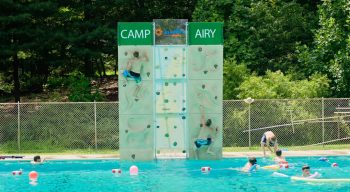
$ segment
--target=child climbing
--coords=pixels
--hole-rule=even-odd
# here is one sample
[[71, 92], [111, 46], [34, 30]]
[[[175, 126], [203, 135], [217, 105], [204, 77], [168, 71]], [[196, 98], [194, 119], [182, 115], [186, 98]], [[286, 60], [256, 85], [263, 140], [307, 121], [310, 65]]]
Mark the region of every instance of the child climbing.
[[134, 79], [136, 83], [136, 87], [133, 95], [137, 100], [139, 98], [139, 94], [141, 87], [141, 70], [146, 61], [147, 62], [148, 62], [148, 58], [146, 53], [144, 53], [140, 58], [140, 54], [138, 51], [134, 51], [133, 53], [133, 57], [132, 58], [128, 60], [126, 68], [123, 72], [124, 81], [123, 84], [124, 88], [126, 86], [128, 82], [128, 78]]
[[198, 150], [202, 148], [203, 146], [207, 146], [207, 150], [206, 152], [211, 155], [215, 155], [215, 154], [212, 150], [213, 146], [213, 142], [216, 140], [213, 138], [216, 138], [218, 133], [218, 127], [214, 127], [212, 124], [212, 120], [210, 119], [206, 119], [205, 117], [205, 113], [204, 108], [201, 104], [200, 106], [201, 116], [201, 121], [199, 134], [195, 140], [194, 143], [194, 148], [196, 160], [198, 157]]

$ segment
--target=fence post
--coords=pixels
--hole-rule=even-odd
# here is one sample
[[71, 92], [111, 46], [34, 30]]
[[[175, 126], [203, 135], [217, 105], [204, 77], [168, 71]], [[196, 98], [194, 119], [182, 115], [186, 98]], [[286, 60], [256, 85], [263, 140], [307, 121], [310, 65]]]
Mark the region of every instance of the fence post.
[[21, 135], [20, 128], [20, 104], [18, 100], [17, 105], [17, 111], [18, 109], [17, 113], [18, 111], [17, 117], [17, 121], [18, 125], [17, 129], [18, 127], [17, 134], [17, 138], [18, 150], [20, 151], [21, 146], [20, 145], [20, 133]]
[[248, 103], [248, 115], [249, 121], [248, 122], [249, 136], [249, 150], [251, 147], [251, 103]]
[[323, 144], [322, 145], [324, 149], [325, 136], [325, 132], [324, 121], [324, 99], [322, 96], [322, 142]]
[[245, 99], [244, 98], [244, 102], [248, 104], [248, 123], [249, 139], [249, 149], [251, 149], [251, 105], [254, 101], [255, 100], [250, 97], [249, 97]]
[[96, 106], [96, 102], [94, 99], [94, 123], [95, 137], [95, 148], [97, 151], [97, 121]]

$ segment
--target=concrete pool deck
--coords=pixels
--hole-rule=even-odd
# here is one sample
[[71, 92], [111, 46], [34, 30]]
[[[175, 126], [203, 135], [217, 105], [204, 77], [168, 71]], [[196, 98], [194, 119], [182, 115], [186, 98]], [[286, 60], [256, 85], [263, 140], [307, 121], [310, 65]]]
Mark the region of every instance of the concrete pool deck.
[[[43, 158], [47, 160], [79, 160], [102, 159], [119, 159], [119, 154], [72, 154], [68, 155], [64, 154], [53, 154], [55, 155], [47, 154], [38, 154]], [[300, 156], [350, 156], [350, 150], [309, 150], [307, 151], [283, 151], [283, 155], [287, 157]], [[252, 156], [258, 157], [262, 157], [262, 151], [256, 151], [252, 152], [223, 152], [223, 158], [238, 158]], [[24, 158], [16, 159], [6, 158], [5, 160], [11, 160], [15, 161], [22, 160], [29, 161], [33, 159], [34, 155], [20, 155]], [[166, 154], [158, 158], [162, 159], [181, 158], [185, 158], [185, 155], [180, 156], [172, 154]], [[6, 156], [11, 156], [14, 154], [7, 154]], [[14, 155], [17, 156], [18, 154]]]

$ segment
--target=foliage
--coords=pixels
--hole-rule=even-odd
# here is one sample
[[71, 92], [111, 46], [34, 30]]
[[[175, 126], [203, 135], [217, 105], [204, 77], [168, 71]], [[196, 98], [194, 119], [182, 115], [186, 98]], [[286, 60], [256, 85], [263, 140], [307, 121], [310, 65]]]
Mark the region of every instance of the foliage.
[[78, 74], [78, 75], [70, 77], [70, 82], [71, 82], [69, 86], [70, 95], [68, 96], [69, 100], [75, 102], [80, 101], [84, 102], [93, 101], [102, 101], [103, 99], [102, 95], [101, 95], [96, 87], [91, 87], [90, 82], [91, 81], [82, 74]]
[[224, 83], [223, 87], [224, 93], [224, 99], [236, 99], [239, 92], [237, 89], [244, 80], [249, 77], [249, 71], [246, 66], [247, 65], [241, 64], [237, 64], [235, 60], [236, 59], [226, 59], [224, 62], [224, 73], [223, 71]]
[[0, 95], [4, 94], [8, 94], [11, 93], [11, 92], [13, 88], [13, 84], [12, 83], [8, 83], [9, 81], [8, 82], [8, 77], [5, 77], [4, 73], [0, 73]]
[[297, 50], [298, 56], [298, 60], [302, 67], [300, 71], [307, 75], [317, 72], [320, 72], [327, 75], [331, 81], [330, 86], [332, 92], [332, 96], [341, 97], [348, 97], [350, 94], [350, 61], [349, 57], [350, 45], [350, 32], [349, 28], [350, 22], [350, 3], [346, 0], [329, 1], [327, 0], [320, 5], [318, 10], [319, 14], [319, 24], [320, 28], [315, 31], [315, 33], [313, 45], [309, 46], [304, 45], [300, 45]]
[[292, 80], [290, 76], [284, 75], [281, 71], [273, 72], [268, 70], [265, 76], [258, 76], [254, 75], [243, 81], [241, 85], [237, 88], [239, 92], [238, 98], [243, 99], [249, 97], [260, 99], [268, 99], [291, 98], [306, 98], [323, 97], [327, 96], [329, 87], [329, 81], [325, 75], [316, 74], [311, 76], [309, 80]]
[[[249, 77], [251, 83], [265, 87], [271, 84], [259, 84], [259, 80], [264, 80], [268, 70], [273, 71], [280, 71], [287, 76], [290, 80], [274, 76], [275, 80], [283, 80], [294, 93], [286, 93], [285, 87], [266, 87], [268, 93], [255, 93], [266, 98], [299, 97], [303, 98], [324, 96], [339, 97], [348, 97], [350, 93], [350, 62], [349, 58], [350, 44], [350, 6], [347, 0], [268, 0], [222, 0], [218, 1], [210, 0], [174, 0], [170, 3], [162, 0], [146, 1], [111, 0], [89, 1], [60, 1], [56, 0], [48, 1], [15, 1], [3, 0], [0, 7], [0, 96], [14, 95], [17, 102], [21, 94], [27, 94], [31, 92], [40, 92], [46, 89], [53, 90], [63, 87], [70, 87], [70, 91], [75, 89], [67, 80], [72, 72], [77, 71], [83, 74], [87, 78], [93, 78], [97, 76], [103, 78], [109, 74], [116, 75], [107, 71], [117, 71], [117, 22], [151, 21], [155, 18], [187, 18], [191, 21], [210, 22], [215, 21], [224, 22], [224, 56], [225, 60], [224, 79], [224, 99], [230, 99], [241, 98], [237, 95], [245, 95], [237, 87]], [[83, 94], [88, 95], [89, 87], [87, 83], [81, 82], [79, 86], [83, 86], [85, 91], [81, 90], [72, 93], [71, 98], [76, 101], [91, 100], [90, 96], [79, 97], [75, 94]], [[292, 80], [299, 83], [303, 89], [291, 86], [288, 82]], [[328, 90], [322, 89], [327, 85], [325, 77], [330, 80]], [[310, 85], [310, 82], [318, 82], [322, 85]], [[98, 92], [89, 90], [93, 94]]]

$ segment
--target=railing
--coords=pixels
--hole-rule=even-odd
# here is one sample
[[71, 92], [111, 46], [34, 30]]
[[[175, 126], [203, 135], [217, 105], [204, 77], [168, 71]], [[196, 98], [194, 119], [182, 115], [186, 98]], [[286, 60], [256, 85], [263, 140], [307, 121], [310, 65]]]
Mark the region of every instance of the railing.
[[[226, 100], [223, 104], [223, 144], [225, 150], [240, 151], [257, 150], [260, 145], [261, 136], [267, 130], [273, 131], [277, 136], [278, 142], [282, 148], [287, 148], [295, 150], [350, 148], [350, 99], [310, 99], [278, 100], [256, 100], [250, 104], [242, 100]], [[82, 103], [0, 103], [0, 152], [61, 152], [67, 150], [78, 150], [95, 152], [104, 150], [115, 151], [119, 150], [119, 118], [117, 102], [86, 102]]]

